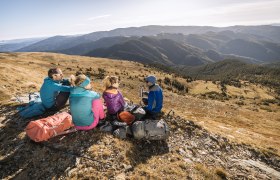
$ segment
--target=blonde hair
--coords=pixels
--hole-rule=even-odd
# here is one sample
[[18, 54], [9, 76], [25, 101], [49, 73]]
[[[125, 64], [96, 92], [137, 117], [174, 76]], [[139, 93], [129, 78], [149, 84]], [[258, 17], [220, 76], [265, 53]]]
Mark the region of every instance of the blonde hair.
[[71, 75], [69, 80], [72, 87], [73, 86], [79, 86], [84, 80], [85, 82], [86, 77], [87, 78], [84, 74], [80, 74], [76, 76], [72, 75]]
[[103, 81], [103, 82], [105, 89], [106, 90], [112, 87], [118, 88], [117, 82], [118, 84], [119, 82], [118, 77], [116, 76], [106, 76]]

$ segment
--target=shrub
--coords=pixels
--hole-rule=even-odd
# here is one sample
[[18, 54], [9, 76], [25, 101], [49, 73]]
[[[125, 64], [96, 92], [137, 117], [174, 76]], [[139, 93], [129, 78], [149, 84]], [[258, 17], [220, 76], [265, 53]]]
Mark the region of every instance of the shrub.
[[166, 77], [164, 79], [164, 84], [169, 85], [171, 85], [171, 81], [170, 78]]
[[91, 76], [92, 74], [95, 78], [100, 79], [104, 79], [106, 75], [106, 70], [102, 68], [98, 68], [98, 73], [93, 72], [95, 73], [91, 73]]

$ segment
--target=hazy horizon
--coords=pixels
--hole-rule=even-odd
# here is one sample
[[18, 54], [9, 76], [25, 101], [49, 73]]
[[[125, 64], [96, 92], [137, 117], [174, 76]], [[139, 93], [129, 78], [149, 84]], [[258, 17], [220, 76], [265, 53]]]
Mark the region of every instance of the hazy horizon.
[[267, 25], [280, 23], [280, 1], [276, 0], [260, 1], [262, 0], [248, 0], [244, 1], [238, 0], [214, 0], [210, 2], [205, 0], [197, 0], [196, 2], [179, 0], [168, 0], [164, 1], [156, 0], [151, 1], [145, 0], [138, 2], [123, 0], [109, 0], [105, 2], [85, 0], [78, 1], [72, 0], [62, 0], [58, 1], [52, 0], [47, 1], [39, 0], [31, 0], [27, 1], [19, 0], [5, 0], [0, 2], [0, 16], [1, 24], [0, 41], [6, 40], [19, 39], [42, 37], [48, 37], [58, 35], [76, 35], [89, 33], [99, 31], [109, 31], [117, 28], [136, 27], [151, 25], [184, 26], [209, 26], [222, 27], [238, 25]]

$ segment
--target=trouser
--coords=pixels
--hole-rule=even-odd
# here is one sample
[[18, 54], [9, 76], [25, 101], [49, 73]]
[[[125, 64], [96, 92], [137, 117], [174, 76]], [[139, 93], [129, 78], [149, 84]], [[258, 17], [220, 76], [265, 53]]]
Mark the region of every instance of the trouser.
[[47, 111], [58, 111], [62, 109], [65, 105], [68, 99], [69, 99], [70, 93], [71, 92], [61, 92], [57, 95], [55, 103], [52, 107], [47, 109]]
[[[52, 107], [47, 110], [50, 111], [58, 111], [64, 107], [67, 102], [68, 98], [69, 100], [70, 92], [61, 92], [56, 96], [55, 103]], [[65, 81], [67, 82], [62, 83], [62, 85], [70, 85], [69, 82]]]
[[104, 119], [105, 117], [105, 115], [102, 102], [101, 99], [96, 99], [92, 101], [92, 111], [94, 115], [94, 120], [92, 124], [88, 126], [76, 126], [74, 127], [78, 130], [90, 130], [94, 128], [98, 125], [100, 119]]

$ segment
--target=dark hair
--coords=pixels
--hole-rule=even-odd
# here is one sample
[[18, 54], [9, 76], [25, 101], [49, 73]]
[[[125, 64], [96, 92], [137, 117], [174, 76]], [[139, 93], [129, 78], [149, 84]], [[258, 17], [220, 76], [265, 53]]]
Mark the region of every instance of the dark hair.
[[59, 72], [57, 72], [61, 69], [57, 68], [52, 68], [48, 70], [48, 77], [50, 78], [54, 78], [52, 76], [55, 74], [59, 74]]

